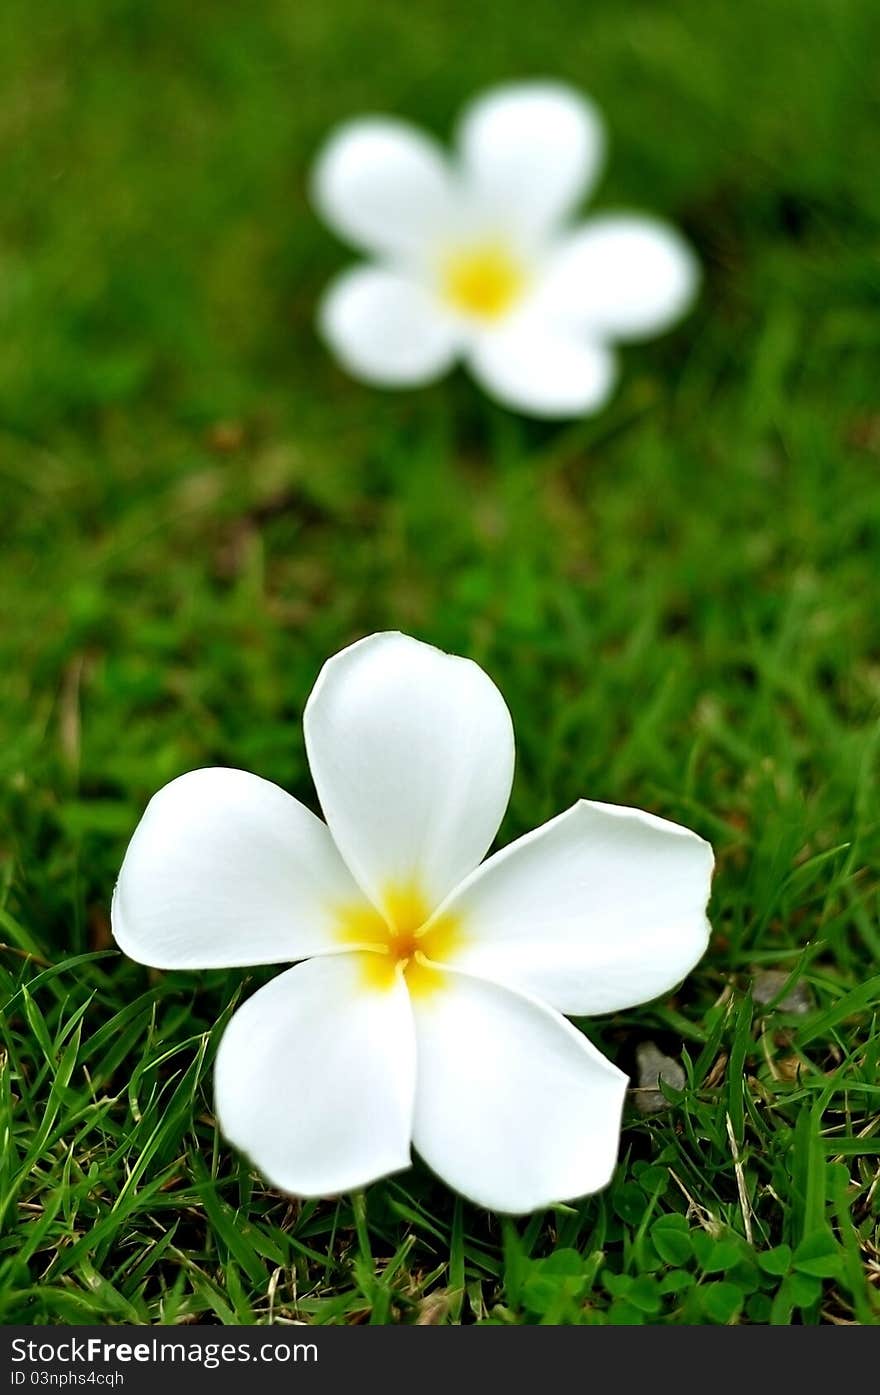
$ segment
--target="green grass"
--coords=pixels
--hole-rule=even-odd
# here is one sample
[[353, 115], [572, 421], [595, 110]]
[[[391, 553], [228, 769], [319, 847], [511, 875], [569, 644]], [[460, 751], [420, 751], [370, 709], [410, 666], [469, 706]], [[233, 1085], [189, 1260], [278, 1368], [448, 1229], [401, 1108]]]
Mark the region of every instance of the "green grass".
[[[0, 975], [0, 1321], [109, 1322], [877, 1322], [880, 1269], [880, 808], [877, 791], [880, 690], [880, 417], [876, 395], [880, 331], [880, 11], [872, 0], [688, 0], [590, 4], [335, 4], [8, 0], [0, 34], [0, 525], [3, 531]], [[617, 1176], [603, 1195], [513, 1224], [460, 1203], [422, 1167], [337, 1202], [293, 1204], [266, 1189], [217, 1136], [211, 1109], [211, 1060], [228, 1013], [267, 973], [150, 974], [111, 947], [108, 903], [125, 844], [150, 793], [184, 769], [220, 762], [263, 773], [314, 805], [300, 732], [301, 709], [322, 660], [355, 636], [393, 626], [480, 660], [505, 692], [517, 726], [518, 770], [503, 842], [586, 796], [645, 807], [698, 828], [718, 849], [711, 950], [673, 998], [584, 1027], [627, 1070], [646, 1037], [683, 1060], [688, 1084], [652, 1119], [627, 1113]], [[346, 256], [309, 214], [302, 186], [311, 155], [332, 123], [359, 110], [396, 109], [445, 134], [460, 103], [482, 83], [537, 72], [565, 76], [593, 93], [608, 115], [613, 149], [597, 202], [645, 207], [684, 226], [706, 266], [705, 294], [691, 319], [663, 341], [625, 352], [621, 390], [602, 416], [565, 427], [531, 425], [487, 404], [462, 376], [399, 398], [350, 383], [316, 344], [310, 324], [317, 292]], [[814, 1006], [801, 1017], [752, 1004], [754, 973], [770, 967], [810, 987]]]

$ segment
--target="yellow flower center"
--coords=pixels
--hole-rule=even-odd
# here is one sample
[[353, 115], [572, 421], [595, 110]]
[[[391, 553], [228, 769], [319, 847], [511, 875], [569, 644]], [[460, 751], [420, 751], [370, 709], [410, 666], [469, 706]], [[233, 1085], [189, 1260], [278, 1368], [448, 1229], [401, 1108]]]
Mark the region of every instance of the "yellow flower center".
[[441, 270], [442, 296], [457, 310], [479, 319], [494, 320], [507, 312], [523, 290], [526, 278], [522, 267], [502, 244], [487, 243], [456, 251], [445, 258]]
[[364, 969], [366, 983], [370, 988], [387, 989], [393, 985], [399, 973], [404, 975], [408, 989], [415, 996], [426, 996], [443, 986], [443, 974], [440, 966], [462, 942], [459, 917], [451, 915], [440, 916], [429, 923], [430, 910], [418, 888], [411, 886], [390, 886], [383, 899], [384, 915], [370, 905], [363, 903], [337, 908], [337, 934], [341, 942], [366, 951]]

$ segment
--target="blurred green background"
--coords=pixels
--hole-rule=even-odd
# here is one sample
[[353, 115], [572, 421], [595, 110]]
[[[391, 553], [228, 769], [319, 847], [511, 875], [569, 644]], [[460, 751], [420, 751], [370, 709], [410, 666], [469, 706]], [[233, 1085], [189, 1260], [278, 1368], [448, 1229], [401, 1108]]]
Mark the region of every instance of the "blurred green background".
[[[880, 78], [880, 8], [871, 0], [648, 0], [498, 4], [171, 0], [6, 0], [0, 24], [0, 521], [3, 554], [0, 665], [3, 983], [16, 996], [4, 1019], [9, 1120], [0, 1312], [33, 1321], [260, 1316], [272, 1269], [301, 1262], [315, 1308], [288, 1308], [320, 1320], [409, 1320], [440, 1292], [439, 1320], [541, 1320], [522, 1295], [519, 1264], [541, 1263], [555, 1246], [620, 1267], [643, 1214], [631, 1199], [584, 1202], [567, 1228], [553, 1220], [504, 1235], [417, 1171], [405, 1207], [431, 1206], [439, 1242], [402, 1212], [398, 1184], [370, 1192], [367, 1215], [313, 1207], [294, 1225], [211, 1135], [209, 1070], [188, 1092], [173, 1131], [148, 1153], [114, 1226], [106, 1221], [145, 1119], [156, 1119], [181, 1073], [243, 976], [168, 976], [160, 983], [115, 957], [87, 960], [39, 980], [48, 965], [109, 949], [108, 903], [125, 844], [150, 793], [184, 769], [217, 762], [257, 770], [313, 804], [299, 715], [322, 659], [365, 632], [398, 627], [484, 663], [510, 702], [518, 737], [518, 773], [503, 842], [585, 796], [646, 807], [697, 827], [719, 850], [711, 954], [673, 1002], [590, 1028], [623, 1065], [642, 1036], [691, 1053], [688, 1102], [625, 1133], [620, 1187], [637, 1186], [629, 1162], [671, 1159], [699, 1206], [742, 1239], [742, 1205], [725, 1119], [732, 1110], [760, 1245], [796, 1247], [821, 1231], [838, 1249], [833, 1271], [795, 1292], [788, 1278], [710, 1299], [712, 1269], [639, 1305], [584, 1267], [574, 1306], [550, 1308], [556, 1320], [768, 1320], [868, 1320], [877, 1257], [870, 1147], [818, 1168], [837, 1129], [876, 1138], [878, 915], [877, 737], [880, 690]], [[461, 374], [422, 392], [384, 395], [346, 379], [314, 337], [314, 305], [328, 278], [350, 258], [310, 212], [305, 191], [312, 156], [334, 123], [365, 111], [397, 112], [445, 137], [472, 92], [494, 81], [545, 74], [589, 91], [607, 116], [611, 152], [594, 203], [653, 211], [683, 228], [705, 265], [697, 311], [662, 341], [624, 350], [621, 387], [601, 416], [564, 426], [529, 423], [486, 402]], [[774, 1034], [753, 1010], [748, 983], [762, 964], [806, 977], [818, 1016]], [[57, 1069], [75, 1029], [104, 1047], [136, 1023], [94, 1084], [99, 1047], [57, 1087]], [[149, 1261], [169, 1198], [189, 1211], [186, 1242]], [[234, 1253], [242, 1213], [263, 1233], [263, 1248]], [[125, 1093], [133, 1070], [152, 1083], [140, 1114]], [[825, 1085], [835, 1069], [846, 1084], [849, 1114]], [[409, 1258], [381, 1278], [402, 1243]], [[52, 1219], [43, 1200], [66, 1188]]]

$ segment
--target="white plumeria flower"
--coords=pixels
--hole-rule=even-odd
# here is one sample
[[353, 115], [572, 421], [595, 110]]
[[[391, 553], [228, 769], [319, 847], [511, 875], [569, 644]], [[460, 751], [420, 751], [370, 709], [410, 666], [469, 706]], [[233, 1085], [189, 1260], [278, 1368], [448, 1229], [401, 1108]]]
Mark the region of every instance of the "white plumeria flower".
[[328, 225], [377, 260], [344, 272], [327, 291], [319, 314], [322, 335], [351, 375], [386, 388], [425, 385], [462, 360], [490, 395], [517, 410], [543, 417], [577, 416], [598, 409], [610, 394], [617, 369], [610, 342], [648, 337], [667, 328], [689, 308], [698, 282], [698, 263], [676, 231], [652, 218], [604, 212], [574, 227], [569, 219], [597, 177], [605, 145], [601, 120], [593, 105], [562, 83], [530, 82], [492, 89], [467, 108], [459, 128], [457, 160], [451, 165], [433, 139], [399, 119], [380, 117], [352, 120], [331, 137], [316, 163], [312, 198]]
[[411, 1144], [446, 1182], [480, 1205], [515, 1214], [601, 1189], [614, 1171], [627, 1078], [561, 1015], [611, 1011], [653, 998], [679, 982], [708, 945], [706, 907], [713, 861], [710, 845], [687, 829], [637, 810], [584, 801], [481, 863], [503, 817], [513, 779], [514, 745], [510, 714], [496, 686], [476, 664], [393, 632], [355, 643], [325, 664], [304, 712], [305, 744], [326, 824], [273, 783], [235, 769], [202, 769], [173, 780], [152, 799], [129, 845], [113, 900], [113, 933], [120, 947], [135, 960], [161, 968], [214, 968], [304, 960], [256, 992], [233, 1016], [221, 1041], [215, 1067], [216, 1109], [221, 1130], [278, 1189], [303, 1197], [338, 1194], [409, 1166]]

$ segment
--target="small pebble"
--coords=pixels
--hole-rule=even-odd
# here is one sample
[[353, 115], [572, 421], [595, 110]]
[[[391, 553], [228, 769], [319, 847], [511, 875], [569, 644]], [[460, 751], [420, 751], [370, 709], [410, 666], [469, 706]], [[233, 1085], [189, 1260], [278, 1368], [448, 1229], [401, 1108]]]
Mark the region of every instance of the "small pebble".
[[686, 1083], [683, 1068], [677, 1060], [662, 1053], [653, 1042], [647, 1041], [639, 1044], [636, 1050], [636, 1059], [638, 1070], [638, 1088], [633, 1092], [636, 1109], [644, 1115], [654, 1114], [669, 1106], [659, 1086], [660, 1079], [678, 1091], [684, 1089]]
[[[790, 976], [788, 972], [780, 970], [765, 970], [756, 974], [753, 981], [752, 992], [754, 1001], [761, 1005], [771, 1002], [779, 993]], [[796, 983], [775, 1005], [775, 1010], [803, 1016], [810, 1012], [814, 1005], [813, 995], [808, 985], [802, 981]]]

